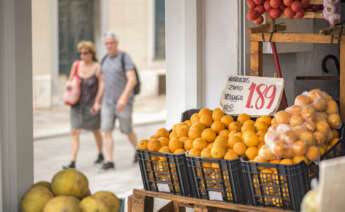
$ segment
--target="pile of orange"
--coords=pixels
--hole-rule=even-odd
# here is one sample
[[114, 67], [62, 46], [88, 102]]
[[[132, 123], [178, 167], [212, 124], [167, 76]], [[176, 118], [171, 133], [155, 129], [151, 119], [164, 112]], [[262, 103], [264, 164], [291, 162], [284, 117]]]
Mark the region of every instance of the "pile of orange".
[[258, 158], [256, 158], [257, 161], [284, 164], [288, 165], [301, 162], [303, 160], [307, 163], [317, 159], [339, 141], [339, 135], [337, 130], [341, 125], [341, 121], [338, 112], [338, 105], [332, 98], [332, 97], [318, 89], [315, 89], [296, 97], [294, 105], [282, 111], [277, 112], [272, 120], [272, 125], [266, 135], [265, 140], [266, 145], [260, 149]]
[[156, 152], [170, 153], [179, 154], [188, 151], [188, 155], [197, 157], [230, 160], [236, 159], [245, 154], [252, 161], [257, 155], [260, 147], [264, 145], [264, 137], [271, 123], [271, 119], [268, 115], [257, 118], [254, 122], [247, 114], [240, 114], [235, 121], [233, 116], [225, 115], [221, 109], [217, 108], [212, 111], [206, 108], [202, 108], [199, 113], [193, 114], [189, 120], [174, 125], [171, 132], [164, 128], [158, 129], [156, 133], [148, 139], [139, 141], [138, 148], [141, 150], [146, 150]]

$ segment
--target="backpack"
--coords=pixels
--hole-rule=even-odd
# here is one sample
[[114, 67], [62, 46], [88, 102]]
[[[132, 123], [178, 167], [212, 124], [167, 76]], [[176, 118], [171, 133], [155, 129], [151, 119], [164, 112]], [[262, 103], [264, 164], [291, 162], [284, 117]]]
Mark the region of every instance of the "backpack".
[[[141, 85], [140, 78], [136, 67], [134, 64], [134, 71], [136, 76], [137, 82], [137, 83], [134, 88], [133, 90], [134, 94], [134, 95], [138, 95], [140, 93]], [[120, 60], [121, 58], [121, 66], [123, 70], [124, 72], [125, 70], [125, 65], [124, 58], [124, 54], [122, 54]], [[105, 60], [109, 55], [107, 53], [102, 59], [100, 65], [101, 63], [101, 67], [102, 66]]]

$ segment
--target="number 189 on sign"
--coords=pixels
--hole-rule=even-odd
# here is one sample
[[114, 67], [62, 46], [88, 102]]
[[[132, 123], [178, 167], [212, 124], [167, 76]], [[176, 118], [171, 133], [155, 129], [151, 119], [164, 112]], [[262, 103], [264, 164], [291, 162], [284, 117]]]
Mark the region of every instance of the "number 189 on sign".
[[270, 85], [263, 83], [258, 84], [254, 82], [252, 82], [249, 88], [249, 93], [246, 105], [245, 107], [249, 109], [255, 108], [256, 110], [267, 109], [271, 109], [277, 94], [277, 88], [275, 84]]

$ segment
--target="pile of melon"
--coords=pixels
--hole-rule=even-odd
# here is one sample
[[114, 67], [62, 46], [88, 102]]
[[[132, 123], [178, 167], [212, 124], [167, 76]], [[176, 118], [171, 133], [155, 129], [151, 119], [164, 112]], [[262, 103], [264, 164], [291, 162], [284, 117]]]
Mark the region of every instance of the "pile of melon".
[[54, 176], [51, 183], [44, 181], [34, 184], [24, 195], [21, 201], [21, 211], [24, 212], [96, 212], [119, 212], [120, 208], [120, 200], [113, 193], [106, 191], [95, 192], [92, 196], [90, 191], [87, 177], [82, 173], [74, 169], [67, 169], [59, 172]]

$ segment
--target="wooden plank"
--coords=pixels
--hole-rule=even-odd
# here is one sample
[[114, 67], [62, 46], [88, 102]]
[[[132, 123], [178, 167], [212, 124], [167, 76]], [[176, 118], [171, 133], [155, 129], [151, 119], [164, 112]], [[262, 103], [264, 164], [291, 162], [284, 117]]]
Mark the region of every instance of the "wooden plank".
[[[323, 14], [322, 12], [305, 12], [303, 19], [324, 19]], [[295, 18], [288, 18], [283, 14], [278, 18], [281, 19], [292, 19], [290, 20], [294, 19], [295, 21]]]
[[175, 202], [171, 201], [170, 202], [160, 209], [159, 208], [158, 212], [169, 212], [174, 211], [174, 203]]
[[345, 40], [342, 40], [340, 47], [340, 61], [339, 59], [340, 65], [340, 108], [341, 118], [344, 123], [345, 121]]
[[185, 207], [181, 207], [178, 202], [174, 201], [173, 200], [173, 204], [174, 212], [186, 212], [186, 208]]
[[250, 75], [253, 76], [262, 76], [263, 74], [262, 67], [263, 69], [263, 43], [261, 42], [255, 41], [251, 41], [250, 44]]
[[132, 212], [133, 210], [133, 203], [132, 205], [134, 195], [130, 195], [127, 200], [127, 210], [128, 212]]
[[185, 204], [194, 205], [194, 209], [197, 206], [201, 206], [206, 208], [206, 209], [201, 208], [197, 210], [204, 212], [205, 210], [207, 211], [207, 207], [215, 208], [232, 210], [236, 211], [255, 212], [289, 212], [289, 210], [284, 210], [273, 208], [257, 207], [246, 205], [237, 204], [224, 202], [206, 200], [179, 196], [170, 194], [154, 192], [142, 190], [134, 189], [133, 192], [136, 195], [140, 195], [149, 196], [155, 198], [160, 198], [175, 201], [179, 203]]
[[[313, 43], [334, 44], [338, 44], [338, 40], [339, 40], [338, 36], [334, 36], [332, 42], [332, 36], [330, 35], [317, 34], [309, 33], [287, 33], [282, 32], [278, 33], [274, 33], [272, 37], [272, 42], [283, 43]], [[262, 33], [252, 33], [251, 35], [250, 33], [250, 38], [251, 42], [258, 41], [263, 41]], [[271, 34], [269, 33], [264, 33], [264, 39], [265, 41], [269, 41]], [[343, 35], [341, 40], [345, 40], [345, 36]]]
[[310, 0], [310, 4], [315, 5], [319, 5], [323, 4], [323, 0]]

